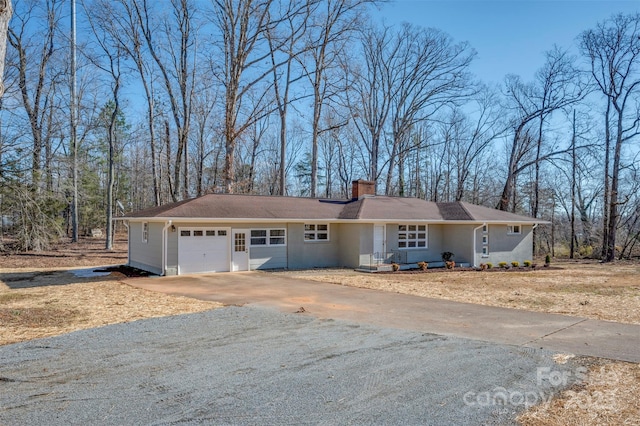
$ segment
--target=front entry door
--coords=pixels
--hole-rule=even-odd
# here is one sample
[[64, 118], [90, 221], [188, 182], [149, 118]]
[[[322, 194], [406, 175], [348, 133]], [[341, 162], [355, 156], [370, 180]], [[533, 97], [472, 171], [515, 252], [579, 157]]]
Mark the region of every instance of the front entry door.
[[232, 271], [247, 271], [249, 268], [249, 250], [247, 238], [248, 230], [233, 230], [232, 255]]
[[385, 224], [374, 224], [373, 241], [373, 250], [375, 260], [380, 260], [384, 259], [385, 255]]

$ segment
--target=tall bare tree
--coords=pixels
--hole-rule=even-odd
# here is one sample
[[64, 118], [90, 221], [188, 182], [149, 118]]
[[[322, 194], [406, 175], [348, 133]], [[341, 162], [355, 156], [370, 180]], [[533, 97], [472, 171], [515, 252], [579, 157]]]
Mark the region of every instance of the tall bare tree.
[[360, 43], [363, 54], [363, 60], [360, 64], [354, 63], [353, 59], [345, 58], [348, 62], [343, 65], [348, 86], [351, 90], [345, 90], [347, 104], [352, 110], [357, 111], [354, 115], [354, 125], [368, 154], [367, 178], [377, 184], [379, 173], [380, 150], [387, 121], [391, 108], [393, 70], [389, 56], [397, 55], [397, 51], [389, 47], [392, 42], [392, 29], [385, 26], [379, 29], [372, 26], [367, 26], [360, 32]]
[[105, 248], [109, 250], [113, 249], [113, 234], [114, 228], [113, 224], [114, 198], [117, 126], [120, 113], [120, 94], [122, 78], [121, 64], [124, 55], [118, 35], [116, 23], [103, 13], [110, 4], [95, 2], [92, 9], [86, 9], [89, 24], [94, 35], [94, 39], [97, 46], [96, 51], [87, 53], [93, 65], [105, 73], [110, 81], [112, 105], [107, 110], [109, 114], [107, 128], [108, 156], [106, 201], [105, 212], [105, 225], [106, 231]]
[[[514, 201], [516, 177], [522, 172], [532, 166], [536, 168], [535, 182], [539, 181], [539, 163], [565, 151], [549, 149], [543, 152], [544, 130], [546, 122], [553, 113], [574, 104], [585, 97], [586, 92], [578, 76], [580, 72], [572, 65], [573, 59], [565, 51], [556, 48], [547, 52], [545, 65], [536, 73], [536, 80], [531, 83], [524, 83], [518, 76], [510, 75], [505, 78], [505, 88], [507, 100], [512, 111], [512, 124], [513, 134], [509, 148], [507, 174], [497, 209], [515, 211], [516, 207]], [[540, 191], [535, 183], [536, 187], [534, 197]], [[537, 214], [535, 207], [533, 214]]]
[[318, 171], [318, 141], [320, 134], [329, 129], [323, 129], [321, 121], [324, 107], [329, 100], [337, 95], [342, 87], [333, 80], [341, 75], [334, 70], [340, 65], [339, 59], [345, 52], [346, 44], [358, 27], [364, 6], [376, 0], [323, 0], [317, 11], [313, 16], [307, 42], [308, 47], [306, 55], [302, 57], [301, 65], [306, 69], [312, 89], [313, 108], [311, 128], [311, 162], [310, 197], [317, 197]]
[[[393, 49], [399, 53], [394, 56], [392, 68], [393, 82], [392, 110], [390, 115], [391, 125], [391, 136], [390, 158], [386, 182], [386, 193], [390, 195], [393, 190], [392, 182], [395, 165], [402, 165], [401, 161], [407, 150], [410, 133], [413, 127], [429, 118], [446, 106], [453, 106], [464, 101], [472, 92], [470, 85], [468, 68], [476, 53], [465, 43], [454, 43], [450, 36], [440, 30], [432, 29], [424, 29], [405, 24], [396, 36]], [[399, 169], [399, 193], [403, 194], [404, 186], [402, 180], [403, 172]]]
[[[638, 105], [638, 93], [640, 86], [640, 14], [625, 15], [619, 14], [598, 24], [595, 29], [585, 31], [581, 37], [581, 48], [591, 65], [591, 73], [598, 88], [605, 98], [607, 106], [605, 117], [605, 148], [607, 155], [605, 162], [605, 197], [609, 194], [609, 200], [605, 199], [606, 209], [604, 226], [603, 259], [610, 262], [615, 259], [616, 234], [619, 223], [619, 206], [621, 202], [619, 188], [623, 145], [639, 135], [640, 115]], [[611, 165], [611, 179], [609, 184], [608, 167], [610, 143], [613, 143], [613, 161]], [[613, 127], [613, 136], [609, 133]]]
[[131, 8], [134, 13], [148, 51], [160, 73], [162, 84], [166, 94], [177, 135], [177, 143], [173, 173], [173, 185], [171, 193], [173, 201], [177, 201], [179, 197], [188, 198], [189, 194], [188, 147], [194, 90], [195, 86], [194, 81], [198, 65], [196, 52], [197, 30], [194, 16], [197, 9], [192, 0], [170, 0], [169, 14], [159, 16], [148, 0], [131, 0]]
[[17, 62], [15, 66], [17, 71], [18, 83], [24, 111], [28, 118], [32, 141], [32, 161], [31, 167], [32, 184], [36, 189], [41, 181], [42, 155], [46, 137], [47, 122], [50, 117], [48, 108], [54, 107], [55, 83], [52, 78], [56, 76], [50, 67], [55, 54], [61, 47], [55, 42], [60, 22], [62, 0], [48, 0], [42, 4], [35, 2], [28, 5], [16, 15], [12, 25], [8, 31], [8, 41], [17, 54]]

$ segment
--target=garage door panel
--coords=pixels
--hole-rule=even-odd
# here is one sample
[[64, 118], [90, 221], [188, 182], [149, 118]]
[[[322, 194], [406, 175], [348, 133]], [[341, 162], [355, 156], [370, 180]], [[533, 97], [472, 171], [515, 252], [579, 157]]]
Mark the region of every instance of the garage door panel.
[[178, 255], [179, 273], [183, 274], [190, 273], [219, 272], [230, 271], [229, 250], [229, 233], [226, 229], [214, 228], [180, 228], [178, 247]]

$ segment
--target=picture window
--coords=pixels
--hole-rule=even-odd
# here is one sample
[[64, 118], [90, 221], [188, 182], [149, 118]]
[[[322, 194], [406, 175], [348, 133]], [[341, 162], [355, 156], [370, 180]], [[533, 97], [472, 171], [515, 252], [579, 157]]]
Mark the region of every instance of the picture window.
[[398, 227], [398, 248], [403, 249], [423, 248], [427, 248], [427, 240], [428, 238], [427, 225], [401, 224]]

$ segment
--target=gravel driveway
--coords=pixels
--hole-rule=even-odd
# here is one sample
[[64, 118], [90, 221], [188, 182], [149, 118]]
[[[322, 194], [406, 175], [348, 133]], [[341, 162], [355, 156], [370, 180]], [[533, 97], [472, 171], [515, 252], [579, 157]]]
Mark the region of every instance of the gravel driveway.
[[80, 331], [66, 335], [0, 347], [0, 424], [329, 424], [510, 424], [526, 404], [537, 403], [560, 391], [580, 375], [581, 367], [572, 364], [556, 365], [548, 352], [530, 349], [310, 317], [303, 314], [285, 314], [257, 307], [229, 307], [201, 313], [145, 320]]

